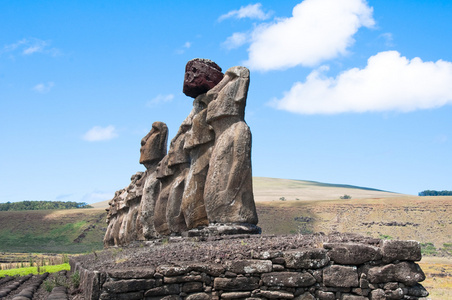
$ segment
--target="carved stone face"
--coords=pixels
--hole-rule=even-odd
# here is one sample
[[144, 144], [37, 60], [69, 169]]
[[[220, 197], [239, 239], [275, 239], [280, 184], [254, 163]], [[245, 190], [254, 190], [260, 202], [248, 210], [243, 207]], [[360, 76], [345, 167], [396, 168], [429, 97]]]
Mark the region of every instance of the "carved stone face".
[[193, 120], [192, 127], [186, 134], [184, 148], [186, 149], [190, 149], [195, 147], [209, 142], [210, 141], [214, 140], [215, 136], [213, 131], [210, 125], [206, 123], [207, 108], [196, 114]]
[[173, 174], [172, 170], [169, 168], [168, 167], [168, 155], [166, 155], [158, 164], [156, 170], [157, 173], [155, 178], [162, 179], [166, 177], [172, 176]]
[[141, 140], [140, 157], [140, 164], [144, 164], [146, 168], [148, 168], [157, 163], [166, 155], [167, 144], [168, 130], [166, 124], [162, 122], [153, 122], [151, 131]]
[[209, 103], [206, 118], [207, 123], [211, 123], [214, 120], [229, 116], [237, 116], [243, 120], [245, 111], [246, 101], [249, 84], [249, 70], [243, 67], [233, 67], [227, 71], [223, 80], [217, 86], [222, 86], [214, 100]]
[[184, 150], [185, 138], [186, 134], [185, 133], [181, 133], [178, 135], [172, 140], [169, 152], [168, 153], [168, 167], [172, 168], [170, 167], [180, 164], [190, 162], [189, 152], [185, 148]]
[[220, 67], [212, 61], [207, 59], [202, 59], [196, 58], [188, 62], [186, 66], [185, 73], [183, 89], [183, 93], [188, 96], [194, 98], [201, 94], [205, 93], [216, 85], [223, 78], [223, 74]]

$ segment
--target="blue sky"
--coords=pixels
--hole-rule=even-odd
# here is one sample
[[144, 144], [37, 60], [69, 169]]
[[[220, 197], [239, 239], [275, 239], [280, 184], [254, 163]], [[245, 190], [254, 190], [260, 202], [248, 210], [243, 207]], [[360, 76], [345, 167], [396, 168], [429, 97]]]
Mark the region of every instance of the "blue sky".
[[145, 169], [138, 163], [140, 142], [156, 120], [168, 123], [170, 140], [192, 108], [192, 99], [181, 93], [186, 61], [197, 57], [209, 58], [225, 69], [241, 64], [251, 69], [251, 81], [245, 118], [253, 133], [253, 175], [356, 185], [410, 194], [427, 189], [451, 190], [452, 150], [452, 1], [379, 0], [375, 1], [347, 0], [263, 1], [10, 1], [0, 0], [0, 202], [28, 200], [50, 200], [95, 202], [111, 198], [115, 191], [128, 185], [131, 174]]

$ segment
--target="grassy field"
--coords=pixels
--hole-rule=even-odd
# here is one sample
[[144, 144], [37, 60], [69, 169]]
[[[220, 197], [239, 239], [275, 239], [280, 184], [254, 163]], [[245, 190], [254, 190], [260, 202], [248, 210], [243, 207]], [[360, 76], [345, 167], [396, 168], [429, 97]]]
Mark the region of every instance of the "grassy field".
[[105, 210], [97, 209], [75, 209], [71, 210], [56, 210], [26, 211], [0, 212], [0, 252], [45, 253], [80, 253], [104, 248], [102, 242], [106, 227], [105, 218]]

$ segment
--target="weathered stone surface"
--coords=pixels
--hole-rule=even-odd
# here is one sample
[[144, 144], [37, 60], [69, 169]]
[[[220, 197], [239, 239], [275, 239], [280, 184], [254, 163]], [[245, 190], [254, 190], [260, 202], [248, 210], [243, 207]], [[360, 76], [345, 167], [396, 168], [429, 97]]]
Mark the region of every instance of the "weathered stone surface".
[[410, 262], [402, 262], [397, 264], [391, 264], [380, 267], [373, 267], [369, 269], [367, 274], [368, 280], [372, 283], [383, 283], [395, 281], [401, 282], [409, 286], [412, 286], [424, 280], [425, 280], [425, 275], [421, 269], [416, 263]]
[[282, 258], [284, 252], [276, 250], [274, 251], [268, 251], [256, 252], [258, 251], [252, 253], [252, 257], [256, 259], [272, 259], [272, 261], [275, 263], [283, 263], [286, 261], [282, 260], [281, 262], [277, 262], [273, 261], [273, 259], [277, 258]]
[[110, 281], [103, 284], [103, 289], [110, 293], [124, 293], [142, 290], [154, 288], [156, 285], [156, 281], [153, 279], [132, 279], [128, 280], [124, 280]]
[[359, 285], [357, 268], [354, 266], [349, 266], [333, 265], [328, 267], [323, 270], [323, 282], [325, 286], [332, 287], [358, 287]]
[[225, 264], [227, 270], [238, 274], [268, 273], [272, 271], [272, 265], [271, 261], [263, 260], [240, 260], [236, 261], [227, 261]]
[[283, 256], [285, 260], [287, 268], [298, 269], [306, 269], [310, 268], [315, 269], [323, 267], [327, 265], [329, 261], [326, 250], [322, 249], [310, 248], [305, 249], [290, 251], [286, 251]]
[[198, 275], [181, 275], [183, 276], [164, 277], [164, 283], [182, 283], [196, 281], [202, 281], [202, 276]]
[[186, 265], [161, 265], [157, 267], [156, 272], [157, 272], [165, 276], [175, 276], [182, 275], [187, 273], [191, 270], [190, 266]]
[[418, 284], [417, 284], [413, 286], [408, 288], [408, 290], [407, 294], [411, 296], [420, 297], [426, 297], [430, 294], [429, 293], [422, 285]]
[[269, 291], [263, 290], [259, 292], [259, 295], [269, 299], [293, 299], [294, 297], [294, 295], [292, 293], [284, 291]]
[[107, 271], [108, 276], [117, 279], [147, 279], [152, 278], [155, 272], [155, 268], [151, 267], [136, 267], [132, 268], [111, 269]]
[[252, 185], [251, 158], [251, 132], [244, 120], [244, 111], [249, 83], [249, 70], [242, 67], [234, 67], [229, 69], [221, 82], [213, 89], [208, 92], [215, 99], [208, 104], [206, 120], [213, 128], [216, 137], [209, 165], [208, 173], [205, 185], [204, 198], [207, 215], [210, 223], [244, 223], [257, 224], [258, 220], [254, 200]]
[[248, 291], [256, 289], [259, 287], [259, 279], [255, 277], [238, 277], [236, 278], [215, 278], [214, 283], [214, 287], [216, 290], [235, 291]]
[[178, 294], [180, 293], [180, 289], [179, 284], [169, 284], [171, 285], [166, 285], [154, 288], [146, 291], [144, 295], [146, 296], [144, 297], [153, 296], [160, 296], [165, 295]]
[[420, 243], [416, 241], [405, 241], [389, 240], [385, 240], [382, 247], [383, 259], [384, 262], [390, 262], [398, 260], [416, 261], [420, 261], [422, 257]]
[[330, 292], [318, 291], [317, 294], [317, 298], [320, 300], [336, 300], [335, 293]]
[[363, 296], [347, 294], [344, 294], [341, 299], [342, 300], [368, 300], [368, 298]]
[[188, 293], [199, 292], [203, 291], [203, 283], [201, 282], [189, 282], [184, 284], [183, 284], [182, 288], [182, 292]]
[[223, 73], [221, 72], [221, 68], [215, 63], [211, 60], [205, 59], [196, 58], [196, 59], [191, 60], [186, 64], [184, 81], [183, 88], [183, 93], [188, 96], [194, 98], [206, 92], [215, 86], [220, 82], [223, 77]]
[[384, 290], [380, 289], [376, 289], [371, 292], [371, 296], [370, 299], [375, 300], [386, 300], [386, 296]]
[[187, 267], [191, 270], [199, 272], [208, 274], [208, 275], [217, 277], [218, 276], [224, 272], [225, 268], [220, 264], [199, 263], [189, 263]]
[[394, 290], [385, 290], [386, 299], [403, 299], [404, 297], [404, 293], [402, 289], [400, 288], [398, 288]]
[[311, 293], [307, 292], [306, 292], [301, 295], [294, 298], [294, 300], [315, 300], [315, 298]]
[[312, 285], [316, 283], [315, 279], [312, 275], [307, 272], [274, 272], [272, 273], [267, 273], [262, 275], [262, 280], [264, 284], [268, 286], [295, 287], [307, 287]]
[[364, 244], [352, 243], [326, 243], [322, 246], [328, 250], [328, 255], [332, 261], [340, 264], [353, 265], [358, 265], [367, 262], [371, 261], [380, 260], [382, 256], [378, 247], [373, 246]]
[[251, 294], [251, 292], [231, 292], [227, 293], [223, 293], [221, 296], [222, 299], [239, 299], [249, 297]]
[[206, 293], [195, 293], [197, 294], [192, 294], [188, 296], [187, 296], [186, 300], [208, 300], [212, 299], [210, 295]]

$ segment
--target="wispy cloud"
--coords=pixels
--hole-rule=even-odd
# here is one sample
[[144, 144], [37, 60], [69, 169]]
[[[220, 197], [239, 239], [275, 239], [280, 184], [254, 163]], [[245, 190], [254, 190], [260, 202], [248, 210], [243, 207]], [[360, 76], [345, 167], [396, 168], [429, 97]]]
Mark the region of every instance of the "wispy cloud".
[[247, 33], [236, 32], [231, 36], [226, 39], [226, 41], [221, 45], [227, 49], [234, 49], [239, 47], [243, 45], [249, 41], [250, 35]]
[[256, 4], [251, 4], [246, 6], [242, 6], [241, 8], [237, 10], [233, 10], [219, 17], [218, 20], [220, 22], [226, 19], [233, 18], [239, 19], [248, 18], [253, 19], [264, 20], [268, 19], [271, 15], [271, 13], [266, 13], [261, 9], [262, 5], [262, 4], [258, 3]]
[[49, 82], [47, 83], [40, 83], [34, 86], [32, 89], [36, 92], [44, 94], [49, 92], [54, 86], [54, 82]]
[[146, 103], [146, 106], [149, 107], [153, 107], [159, 104], [163, 103], [170, 102], [174, 99], [174, 95], [172, 94], [162, 95], [164, 94], [160, 94], [158, 95]]
[[353, 35], [357, 32], [360, 27], [373, 27], [375, 22], [372, 16], [373, 9], [367, 5], [366, 0], [305, 0], [294, 7], [292, 17], [279, 19], [272, 23], [259, 25], [253, 31], [249, 51], [249, 59], [244, 63], [252, 69], [265, 70], [285, 69], [299, 65], [312, 67], [322, 62], [347, 53], [347, 49], [354, 43]]
[[307, 78], [305, 82], [298, 82], [293, 85], [290, 91], [286, 92], [283, 98], [274, 101], [273, 104], [276, 108], [300, 114], [334, 114], [348, 112], [395, 111], [405, 112], [422, 109], [436, 108], [452, 103], [452, 63], [441, 60], [434, 62], [423, 62], [420, 58], [408, 59], [396, 51], [385, 51], [369, 58], [366, 67], [362, 69], [354, 68], [346, 71], [333, 78], [324, 76], [325, 66], [312, 72]]
[[95, 126], [86, 132], [82, 137], [84, 140], [92, 142], [99, 141], [110, 140], [117, 137], [118, 135], [114, 126], [110, 125], [106, 127]]
[[59, 49], [52, 47], [50, 42], [35, 38], [30, 38], [26, 39], [19, 40], [15, 43], [9, 44], [4, 46], [0, 53], [8, 53], [19, 54], [27, 56], [32, 54], [39, 53], [47, 54], [53, 56], [57, 56], [61, 54], [61, 52]]
[[186, 42], [185, 42], [183, 46], [179, 49], [178, 48], [175, 52], [180, 55], [181, 54], [185, 53], [186, 50], [190, 48], [191, 48], [192, 44], [192, 43], [188, 41]]
[[384, 39], [385, 43], [386, 46], [388, 47], [392, 47], [394, 46], [393, 39], [394, 41], [392, 33], [386, 32], [388, 33], [382, 33], [379, 37], [383, 39]]

